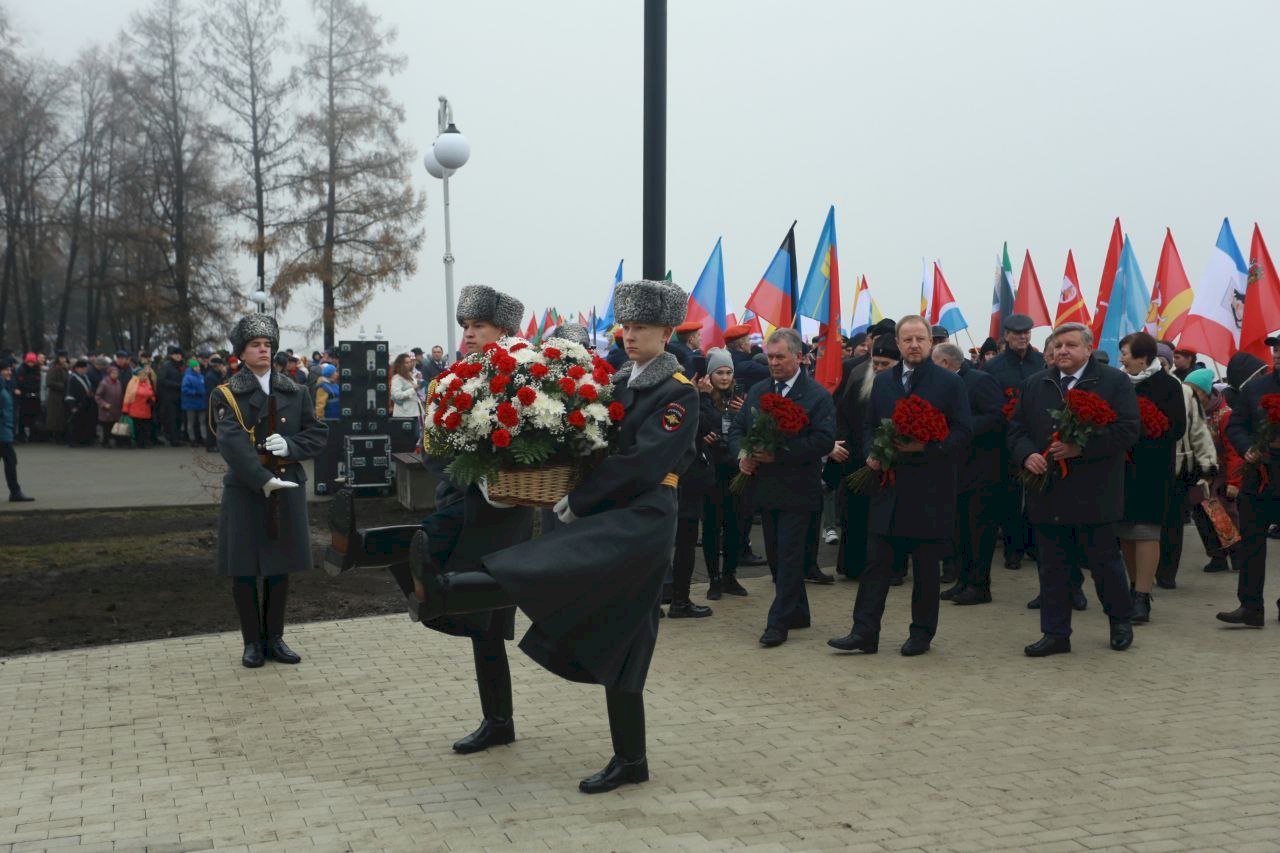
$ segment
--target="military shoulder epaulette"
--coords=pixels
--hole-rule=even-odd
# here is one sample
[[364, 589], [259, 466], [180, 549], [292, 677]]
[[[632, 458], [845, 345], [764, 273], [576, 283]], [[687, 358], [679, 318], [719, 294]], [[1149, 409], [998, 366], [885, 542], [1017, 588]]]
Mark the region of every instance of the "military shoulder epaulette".
[[672, 376], [673, 379], [680, 383], [688, 385], [693, 385], [693, 382], [681, 372], [675, 372]]

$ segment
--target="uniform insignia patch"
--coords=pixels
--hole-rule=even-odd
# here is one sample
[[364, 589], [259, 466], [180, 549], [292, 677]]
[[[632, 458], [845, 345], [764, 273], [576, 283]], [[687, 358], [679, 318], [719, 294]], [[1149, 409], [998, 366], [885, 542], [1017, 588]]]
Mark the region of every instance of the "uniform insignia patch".
[[682, 405], [672, 402], [663, 411], [661, 415], [662, 421], [662, 426], [665, 431], [674, 432], [680, 428], [686, 415], [686, 410]]

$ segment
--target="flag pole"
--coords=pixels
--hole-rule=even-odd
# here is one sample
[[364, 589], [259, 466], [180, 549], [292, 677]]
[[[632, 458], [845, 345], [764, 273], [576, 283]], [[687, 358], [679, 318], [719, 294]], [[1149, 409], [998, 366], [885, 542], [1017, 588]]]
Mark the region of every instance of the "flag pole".
[[591, 323], [591, 333], [592, 347], [596, 348], [598, 344], [597, 340], [596, 319], [596, 309], [594, 304], [591, 309], [590, 317]]

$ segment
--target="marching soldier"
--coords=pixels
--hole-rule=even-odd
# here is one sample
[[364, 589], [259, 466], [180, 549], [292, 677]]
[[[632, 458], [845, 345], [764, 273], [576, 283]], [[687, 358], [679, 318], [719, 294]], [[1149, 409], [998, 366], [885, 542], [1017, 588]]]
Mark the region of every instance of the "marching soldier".
[[[220, 575], [232, 577], [232, 591], [244, 641], [243, 666], [262, 667], [267, 656], [282, 663], [297, 664], [301, 658], [284, 643], [283, 634], [289, 575], [312, 565], [305, 489], [306, 476], [300, 461], [318, 456], [326, 446], [327, 426], [316, 418], [307, 388], [271, 369], [272, 355], [279, 348], [279, 331], [275, 319], [262, 313], [244, 316], [229, 333], [233, 351], [245, 365], [210, 397], [209, 419], [217, 434], [218, 449], [229, 468], [223, 479], [216, 566]], [[263, 578], [263, 591], [259, 595], [259, 578]]]

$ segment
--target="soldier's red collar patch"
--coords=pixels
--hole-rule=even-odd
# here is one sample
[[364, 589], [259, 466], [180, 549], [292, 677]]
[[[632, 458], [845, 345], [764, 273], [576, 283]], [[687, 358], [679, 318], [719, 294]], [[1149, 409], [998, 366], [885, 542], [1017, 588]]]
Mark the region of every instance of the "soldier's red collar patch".
[[684, 407], [678, 403], [672, 402], [665, 407], [661, 414], [662, 422], [662, 426], [665, 431], [674, 432], [680, 428], [686, 415], [686, 411]]

